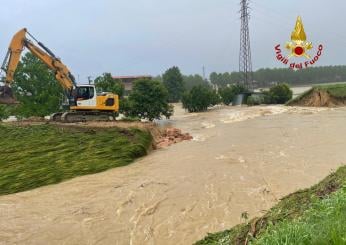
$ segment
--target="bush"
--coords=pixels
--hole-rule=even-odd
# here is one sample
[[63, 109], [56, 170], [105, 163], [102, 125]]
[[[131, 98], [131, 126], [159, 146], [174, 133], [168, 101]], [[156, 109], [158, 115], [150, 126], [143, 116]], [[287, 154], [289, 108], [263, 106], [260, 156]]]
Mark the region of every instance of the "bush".
[[265, 104], [270, 104], [270, 97], [268, 97], [267, 93], [265, 93], [261, 92], [263, 93], [253, 94], [247, 98], [247, 105], [250, 106]]
[[232, 102], [235, 96], [236, 95], [242, 93], [248, 92], [248, 88], [247, 90], [243, 85], [232, 85], [229, 87], [227, 87], [220, 90], [219, 93], [221, 97], [222, 101], [225, 105], [230, 105]]
[[261, 91], [263, 95], [263, 104], [271, 104], [272, 102], [271, 95], [269, 91]]
[[124, 114], [126, 115], [130, 110], [130, 104], [128, 98], [124, 97], [123, 98], [119, 100], [119, 113]]
[[134, 82], [133, 89], [128, 98], [128, 100], [124, 100], [120, 105], [122, 113], [129, 117], [136, 117], [150, 120], [151, 122], [155, 119], [161, 119], [162, 115], [168, 118], [173, 114], [173, 107], [168, 104], [168, 91], [161, 82], [147, 79], [141, 79]]
[[289, 86], [287, 84], [283, 83], [284, 84], [279, 84], [271, 88], [270, 87], [269, 94], [271, 99], [271, 103], [276, 104], [284, 104], [290, 100], [291, 98], [292, 100], [293, 93]]
[[199, 85], [194, 87], [188, 92], [184, 93], [182, 98], [183, 108], [187, 109], [190, 112], [197, 112], [206, 111], [210, 105], [211, 106], [218, 104], [220, 102], [220, 98], [218, 94], [213, 90], [210, 87], [206, 86]]
[[256, 105], [255, 100], [253, 96], [249, 96], [247, 99], [247, 104], [248, 106], [252, 106]]
[[8, 106], [4, 105], [0, 105], [0, 121], [8, 118], [10, 115]]

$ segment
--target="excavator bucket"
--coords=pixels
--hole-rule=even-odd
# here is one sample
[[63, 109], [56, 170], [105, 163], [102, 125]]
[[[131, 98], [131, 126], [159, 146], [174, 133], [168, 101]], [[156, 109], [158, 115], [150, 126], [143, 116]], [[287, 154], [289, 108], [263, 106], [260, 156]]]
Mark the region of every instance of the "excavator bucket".
[[0, 104], [5, 104], [9, 105], [13, 104], [17, 104], [19, 103], [15, 98], [13, 95], [12, 89], [8, 86], [4, 85], [6, 86], [0, 86]]

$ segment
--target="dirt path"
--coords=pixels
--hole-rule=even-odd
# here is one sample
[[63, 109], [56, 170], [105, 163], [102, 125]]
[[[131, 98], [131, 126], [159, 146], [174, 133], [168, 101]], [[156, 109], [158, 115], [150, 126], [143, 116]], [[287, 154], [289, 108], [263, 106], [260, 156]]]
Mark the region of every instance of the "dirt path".
[[252, 217], [271, 207], [281, 197], [300, 188], [307, 187], [319, 181], [331, 171], [346, 162], [345, 144], [346, 126], [345, 121], [346, 109], [304, 109], [276, 107], [222, 108], [199, 114], [186, 114], [180, 109], [172, 120], [164, 123], [171, 124], [195, 136], [194, 140], [174, 145], [166, 149], [159, 150], [129, 166], [115, 169], [96, 175], [80, 177], [57, 185], [48, 186], [24, 193], [0, 197], [0, 244], [178, 244], [190, 244], [203, 237], [209, 232], [219, 231], [230, 227], [240, 222], [241, 213], [246, 211]]

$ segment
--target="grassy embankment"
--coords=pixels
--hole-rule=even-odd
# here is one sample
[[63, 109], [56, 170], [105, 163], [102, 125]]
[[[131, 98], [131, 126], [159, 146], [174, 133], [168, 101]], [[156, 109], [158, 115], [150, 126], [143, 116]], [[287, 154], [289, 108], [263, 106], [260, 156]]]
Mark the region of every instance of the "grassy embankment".
[[115, 128], [103, 129], [60, 127], [51, 125], [19, 126], [0, 124], [0, 195], [14, 193], [29, 190], [41, 186], [58, 183], [78, 176], [96, 173], [112, 168], [126, 165], [132, 162], [134, 159], [145, 155], [150, 147], [152, 140], [151, 134], [147, 131], [136, 129], [123, 129]]
[[287, 105], [289, 105], [297, 103], [307, 96], [308, 96], [314, 92], [315, 91], [324, 91], [328, 93], [331, 96], [337, 99], [346, 99], [346, 84], [333, 84], [327, 85], [329, 84], [325, 84], [323, 85], [319, 85], [315, 86], [301, 94], [287, 103]]
[[213, 234], [209, 234], [205, 239], [196, 243], [197, 245], [214, 244], [322, 244], [346, 244], [346, 166], [344, 166], [318, 184], [308, 189], [302, 190], [292, 194], [284, 198], [261, 218], [256, 218], [245, 223], [236, 226], [229, 230]]

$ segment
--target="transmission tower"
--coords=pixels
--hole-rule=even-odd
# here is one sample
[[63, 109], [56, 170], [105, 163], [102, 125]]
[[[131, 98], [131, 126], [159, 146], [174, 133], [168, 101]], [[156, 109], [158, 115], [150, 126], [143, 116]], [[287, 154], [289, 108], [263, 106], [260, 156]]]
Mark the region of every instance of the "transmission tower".
[[241, 83], [250, 90], [253, 90], [253, 83], [251, 53], [250, 43], [249, 22], [249, 16], [250, 18], [249, 9], [249, 0], [241, 0], [241, 9], [240, 11], [241, 15], [241, 19], [240, 42], [239, 65], [239, 71], [241, 75], [242, 79]]

